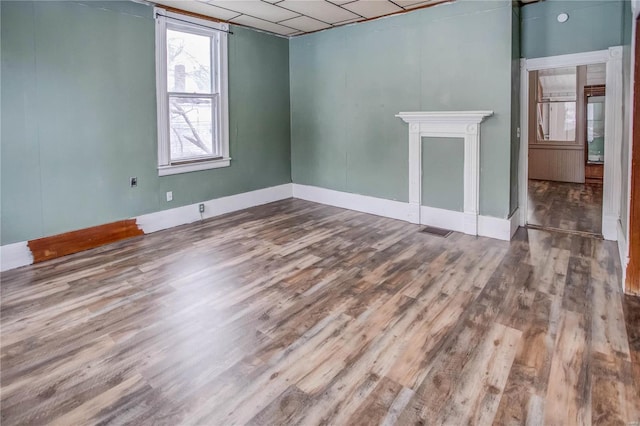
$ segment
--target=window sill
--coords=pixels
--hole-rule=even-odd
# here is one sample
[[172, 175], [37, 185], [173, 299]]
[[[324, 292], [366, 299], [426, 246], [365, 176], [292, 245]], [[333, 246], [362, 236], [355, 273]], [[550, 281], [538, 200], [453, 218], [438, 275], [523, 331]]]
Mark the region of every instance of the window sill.
[[167, 166], [158, 166], [158, 175], [163, 176], [186, 173], [211, 169], [226, 167], [230, 166], [230, 162], [231, 158], [223, 158], [214, 160]]

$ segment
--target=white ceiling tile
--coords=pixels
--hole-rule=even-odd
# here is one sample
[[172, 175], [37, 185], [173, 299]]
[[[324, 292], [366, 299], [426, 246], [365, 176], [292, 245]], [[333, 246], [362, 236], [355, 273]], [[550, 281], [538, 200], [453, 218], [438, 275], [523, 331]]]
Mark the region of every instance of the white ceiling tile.
[[206, 3], [196, 1], [174, 0], [156, 0], [156, 3], [195, 13], [196, 13], [224, 20], [229, 20], [240, 15], [239, 13], [216, 7]]
[[152, 0], [157, 3], [227, 21], [232, 21], [244, 25], [283, 35], [293, 35], [361, 21], [365, 19], [374, 18], [392, 13], [424, 6], [452, 1], [454, 0]]
[[266, 31], [271, 32], [282, 35], [290, 35], [299, 31], [288, 27], [245, 15], [240, 16], [231, 20], [232, 23], [236, 23], [250, 27], [260, 29]]
[[311, 0], [285, 0], [277, 4], [278, 5], [294, 11], [328, 23], [334, 23], [356, 18], [359, 17], [355, 14], [327, 1]]
[[386, 0], [360, 0], [355, 2], [343, 5], [343, 7], [351, 11], [367, 18], [373, 18], [389, 14], [396, 12], [403, 11], [403, 9]]
[[288, 26], [304, 32], [308, 32], [315, 31], [331, 27], [331, 25], [325, 23], [306, 16], [301, 16], [299, 17], [279, 22], [280, 24]]
[[247, 15], [264, 20], [272, 22], [276, 22], [292, 18], [297, 17], [298, 13], [293, 12], [271, 4], [266, 2], [253, 0], [210, 0], [210, 4], [218, 6]]

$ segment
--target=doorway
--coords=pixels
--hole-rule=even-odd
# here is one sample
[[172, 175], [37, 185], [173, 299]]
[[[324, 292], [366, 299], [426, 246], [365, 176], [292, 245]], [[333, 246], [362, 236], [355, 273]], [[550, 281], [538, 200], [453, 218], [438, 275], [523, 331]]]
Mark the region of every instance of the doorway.
[[[616, 46], [606, 50], [521, 60], [520, 142], [518, 183], [520, 226], [554, 229], [566, 232], [600, 235], [607, 240], [617, 240], [619, 231], [621, 166], [622, 102], [622, 47]], [[597, 71], [604, 72], [605, 99], [596, 99], [602, 82], [591, 84]], [[603, 121], [596, 118], [599, 106], [588, 107], [588, 103], [595, 103], [604, 100]], [[575, 94], [557, 89], [567, 85], [571, 81], [575, 82]], [[539, 76], [543, 76], [549, 89], [544, 93], [544, 81], [539, 94]], [[602, 136], [598, 134], [601, 123], [605, 128]], [[592, 123], [586, 122], [591, 107]], [[555, 86], [557, 90], [553, 97], [549, 93]], [[589, 123], [593, 130], [590, 138], [588, 127]]]
[[601, 237], [602, 229], [602, 185], [604, 158], [604, 137], [606, 81], [606, 65], [600, 64], [551, 68], [529, 71], [528, 130], [529, 140], [528, 157], [529, 161], [527, 195], [528, 200], [527, 225], [531, 227], [568, 232], [578, 232]]

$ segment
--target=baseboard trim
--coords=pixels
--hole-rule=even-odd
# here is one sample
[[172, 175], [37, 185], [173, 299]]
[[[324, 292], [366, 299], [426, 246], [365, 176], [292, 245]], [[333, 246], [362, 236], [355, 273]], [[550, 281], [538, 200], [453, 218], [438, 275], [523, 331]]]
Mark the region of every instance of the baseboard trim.
[[625, 290], [626, 276], [626, 271], [629, 259], [628, 255], [628, 251], [627, 238], [622, 228], [622, 225], [620, 221], [618, 221], [617, 226], [617, 238], [618, 248], [622, 273], [621, 276], [622, 280], [621, 283], [621, 287], [623, 291]]
[[509, 218], [510, 224], [510, 231], [509, 240], [511, 240], [519, 228], [520, 226], [521, 213], [520, 212], [520, 207], [518, 207], [512, 214]]
[[611, 241], [616, 241], [618, 236], [618, 229], [619, 218], [614, 216], [605, 215], [603, 219], [602, 230], [603, 239]]
[[33, 263], [33, 257], [27, 241], [20, 242], [4, 245], [0, 247], [0, 271], [4, 271], [17, 268], [23, 266], [28, 265]]
[[489, 216], [478, 216], [478, 235], [492, 238], [506, 241], [510, 241], [517, 230], [519, 226], [519, 214], [517, 209], [510, 217], [506, 219]]
[[[128, 220], [135, 220], [142, 233], [146, 234], [213, 217], [228, 213], [285, 199], [292, 197], [292, 183], [281, 185], [233, 195], [202, 202], [205, 206], [205, 212], [200, 216], [198, 203], [139, 216]], [[6, 245], [0, 247], [0, 270], [5, 271], [34, 263], [34, 257], [29, 247], [30, 242], [24, 241]], [[81, 233], [87, 230], [104, 227], [104, 224], [97, 227], [88, 228], [84, 230], [73, 231], [69, 234]], [[35, 241], [45, 242], [55, 237], [47, 237]], [[40, 247], [37, 251], [47, 251], [46, 243], [44, 247]], [[103, 244], [95, 245], [94, 247], [114, 242], [109, 240]], [[69, 252], [61, 255], [73, 253]]]
[[[293, 188], [293, 197], [318, 203], [411, 222], [410, 203], [350, 193], [294, 183]], [[425, 206], [420, 207], [421, 224], [453, 230], [457, 232], [464, 232], [465, 214], [461, 212]], [[478, 235], [502, 240], [509, 241], [519, 225], [518, 218], [518, 210], [507, 219], [498, 218], [487, 216], [478, 216]]]
[[[253, 207], [293, 197], [318, 203], [410, 222], [410, 203], [326, 189], [319, 187], [297, 184], [285, 184], [201, 202], [205, 205], [205, 212], [201, 215], [198, 208], [198, 203], [143, 215], [130, 219], [135, 219], [139, 228], [146, 234]], [[478, 235], [501, 240], [509, 241], [519, 226], [519, 215], [517, 210], [507, 219], [486, 216], [478, 216]], [[465, 214], [461, 212], [424, 206], [420, 206], [421, 224], [464, 232]], [[33, 255], [29, 249], [28, 241], [0, 246], [1, 270], [4, 271], [33, 263]]]
[[409, 203], [384, 199], [339, 191], [318, 187], [293, 183], [293, 197], [318, 203], [347, 209], [400, 220], [409, 221]]
[[[292, 196], [292, 183], [276, 186], [228, 196], [193, 204], [143, 215], [136, 218], [141, 229], [147, 234], [161, 230], [210, 218], [240, 210], [273, 202], [293, 197]], [[205, 212], [201, 215], [199, 212], [199, 204], [205, 204]]]
[[33, 263], [38, 263], [75, 253], [91, 249], [144, 234], [137, 224], [135, 219], [127, 219], [105, 224], [37, 239], [28, 241], [28, 246], [33, 256]]
[[431, 207], [425, 206], [420, 206], [420, 224], [446, 229], [452, 230], [452, 231], [464, 233], [465, 225], [465, 215], [463, 212]]

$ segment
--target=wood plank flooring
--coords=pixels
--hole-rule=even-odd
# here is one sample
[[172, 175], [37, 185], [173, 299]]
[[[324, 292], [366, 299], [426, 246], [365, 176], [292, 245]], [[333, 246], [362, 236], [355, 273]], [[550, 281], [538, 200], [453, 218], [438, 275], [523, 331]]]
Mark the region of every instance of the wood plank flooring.
[[572, 235], [520, 229], [512, 243], [454, 233], [445, 239], [420, 232], [417, 225], [297, 200], [290, 199], [122, 242], [1, 274], [1, 421], [3, 425], [30, 424], [276, 425], [291, 424], [551, 425], [626, 424], [640, 421], [640, 370], [636, 341], [631, 352], [626, 327], [640, 327], [640, 315], [625, 317], [619, 288], [617, 247], [614, 243]]
[[530, 179], [528, 185], [529, 190], [528, 197], [528, 224], [569, 231], [587, 232], [601, 235], [602, 229], [602, 204], [603, 200], [602, 185], [590, 183], [584, 184], [535, 180]]

